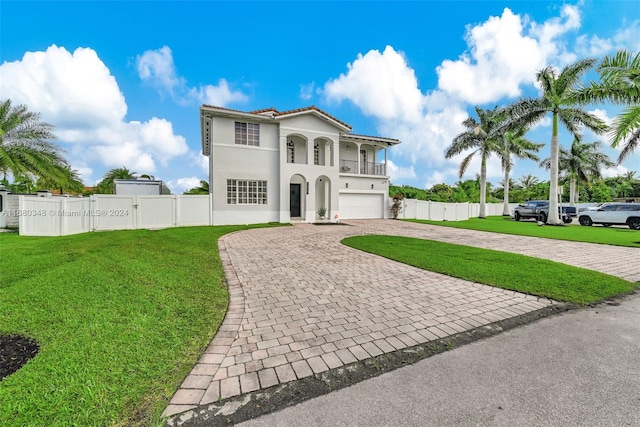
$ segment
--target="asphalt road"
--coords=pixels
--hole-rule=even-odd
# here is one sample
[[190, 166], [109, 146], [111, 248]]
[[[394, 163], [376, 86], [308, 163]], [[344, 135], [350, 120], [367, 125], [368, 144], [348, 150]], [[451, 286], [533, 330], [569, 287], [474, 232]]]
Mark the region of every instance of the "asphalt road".
[[534, 426], [640, 426], [640, 293], [616, 302], [567, 312], [443, 353], [409, 366], [239, 425], [246, 426]]

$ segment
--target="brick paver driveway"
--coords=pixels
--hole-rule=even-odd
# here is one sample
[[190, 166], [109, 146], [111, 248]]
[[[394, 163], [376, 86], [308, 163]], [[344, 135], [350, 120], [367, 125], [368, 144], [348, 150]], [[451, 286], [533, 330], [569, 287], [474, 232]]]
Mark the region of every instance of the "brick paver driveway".
[[387, 220], [347, 221], [351, 226], [319, 226], [304, 224], [291, 227], [248, 230], [224, 236], [218, 243], [230, 292], [230, 304], [225, 320], [208, 348], [166, 408], [165, 415], [171, 415], [222, 399], [292, 381], [357, 361], [445, 337], [546, 307], [551, 301], [432, 273], [343, 246], [339, 243], [343, 237], [365, 234], [403, 235], [521, 253], [605, 272], [634, 281], [640, 280], [640, 250], [636, 249], [495, 234]]

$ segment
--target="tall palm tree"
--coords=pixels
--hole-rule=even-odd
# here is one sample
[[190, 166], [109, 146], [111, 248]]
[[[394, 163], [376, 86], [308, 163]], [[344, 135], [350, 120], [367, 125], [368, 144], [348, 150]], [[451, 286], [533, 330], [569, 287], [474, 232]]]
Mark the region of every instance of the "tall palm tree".
[[115, 192], [114, 183], [114, 179], [136, 179], [136, 172], [131, 171], [124, 166], [121, 168], [115, 168], [108, 171], [103, 178], [96, 186], [97, 192], [100, 193], [112, 194]]
[[486, 163], [487, 159], [491, 154], [499, 151], [499, 146], [500, 140], [497, 132], [499, 124], [503, 117], [501, 111], [496, 108], [492, 110], [486, 110], [476, 106], [475, 110], [479, 120], [472, 117], [466, 119], [462, 123], [466, 130], [455, 137], [452, 143], [445, 151], [445, 158], [451, 158], [471, 149], [474, 150], [462, 160], [459, 170], [459, 177], [461, 179], [474, 155], [479, 154], [481, 159], [480, 184], [480, 201], [479, 218], [486, 218]]
[[611, 146], [616, 147], [622, 143], [622, 149], [618, 158], [618, 163], [620, 163], [637, 148], [640, 141], [640, 52], [634, 55], [628, 51], [621, 50], [612, 56], [607, 56], [603, 59], [598, 68], [602, 80], [601, 84], [596, 83], [589, 88], [595, 92], [601, 100], [608, 100], [619, 104], [628, 105], [614, 121], [611, 133]]
[[513, 165], [512, 155], [521, 159], [527, 159], [539, 161], [539, 157], [535, 154], [545, 145], [535, 143], [525, 138], [526, 129], [522, 128], [510, 129], [504, 131], [499, 149], [497, 153], [501, 160], [502, 168], [504, 172], [503, 189], [504, 187], [503, 206], [503, 216], [510, 216], [509, 201], [510, 181], [510, 172]]
[[543, 119], [548, 114], [552, 114], [552, 126], [550, 168], [549, 213], [548, 224], [561, 224], [558, 209], [558, 170], [559, 148], [558, 137], [559, 123], [563, 124], [570, 134], [576, 136], [580, 134], [581, 127], [585, 127], [597, 134], [605, 132], [608, 128], [604, 122], [593, 114], [584, 111], [581, 107], [596, 99], [588, 93], [580, 90], [582, 76], [595, 66], [597, 60], [589, 58], [578, 61], [563, 68], [559, 73], [552, 67], [548, 67], [536, 73], [536, 79], [541, 88], [541, 94], [539, 98], [521, 99], [507, 109], [511, 122], [511, 126], [517, 125], [526, 127], [530, 127]]
[[15, 178], [22, 176], [29, 176], [31, 180], [37, 176], [42, 177], [56, 175], [57, 169], [66, 165], [66, 160], [61, 156], [62, 150], [51, 142], [55, 138], [52, 125], [41, 121], [38, 113], [30, 112], [25, 105], [12, 106], [11, 100], [7, 99], [0, 102], [0, 169], [5, 177], [9, 173]]
[[[602, 179], [601, 169], [604, 167], [610, 167], [615, 164], [605, 154], [600, 151], [601, 143], [597, 141], [589, 143], [583, 143], [579, 138], [575, 138], [569, 150], [561, 146], [559, 150], [559, 169], [570, 182], [570, 196], [569, 201], [571, 206], [575, 206], [576, 200], [576, 190], [578, 181], [588, 184], [594, 179]], [[550, 166], [550, 158], [547, 158], [539, 164], [548, 169]]]

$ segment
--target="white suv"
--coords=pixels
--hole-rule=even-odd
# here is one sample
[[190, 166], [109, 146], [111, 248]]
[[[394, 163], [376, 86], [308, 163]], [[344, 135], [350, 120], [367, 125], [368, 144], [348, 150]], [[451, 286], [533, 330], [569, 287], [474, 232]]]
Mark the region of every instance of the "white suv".
[[590, 226], [593, 224], [601, 224], [607, 227], [613, 225], [628, 225], [630, 229], [640, 230], [640, 203], [606, 203], [594, 210], [586, 210], [579, 213], [579, 223], [583, 226]]

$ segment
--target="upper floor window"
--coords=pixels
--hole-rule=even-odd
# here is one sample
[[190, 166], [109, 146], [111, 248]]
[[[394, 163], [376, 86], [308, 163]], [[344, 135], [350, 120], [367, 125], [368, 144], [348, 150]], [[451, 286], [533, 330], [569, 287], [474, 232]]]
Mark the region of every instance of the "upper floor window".
[[319, 165], [320, 163], [320, 148], [318, 143], [315, 143], [314, 146], [314, 165]]
[[249, 123], [235, 122], [235, 143], [241, 145], [260, 146], [259, 136], [260, 132], [259, 124]]

